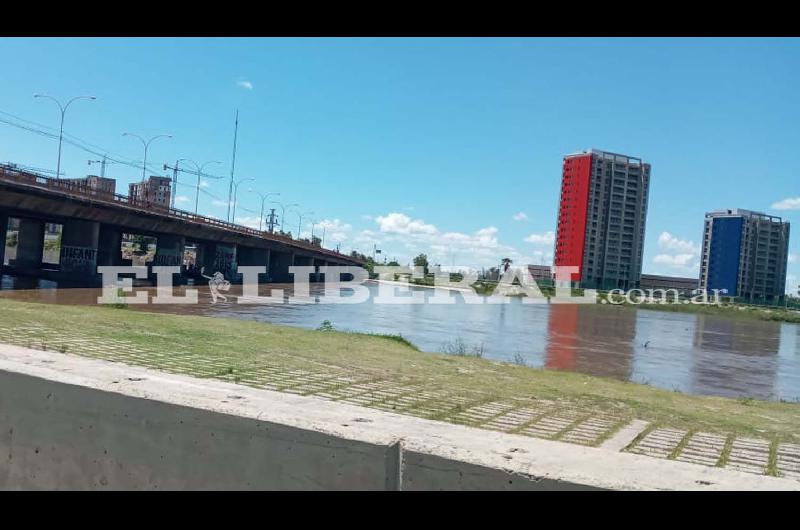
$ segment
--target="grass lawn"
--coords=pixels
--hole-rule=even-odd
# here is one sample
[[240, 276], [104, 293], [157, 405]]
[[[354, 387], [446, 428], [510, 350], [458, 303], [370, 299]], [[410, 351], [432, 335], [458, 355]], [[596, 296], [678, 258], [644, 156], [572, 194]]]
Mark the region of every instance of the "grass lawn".
[[620, 426], [635, 417], [657, 425], [725, 434], [729, 436], [755, 436], [776, 441], [800, 441], [800, 404], [694, 396], [632, 383], [565, 372], [558, 372], [495, 362], [474, 357], [425, 353], [397, 338], [331, 331], [315, 331], [226, 318], [156, 314], [106, 306], [90, 307], [27, 303], [0, 298], [0, 342], [134, 364], [176, 373], [226, 380], [253, 386], [303, 394], [310, 394], [429, 418], [481, 426], [486, 423], [462, 414], [471, 407], [499, 403], [505, 410], [534, 408], [544, 403], [554, 411], [579, 411], [615, 419]]

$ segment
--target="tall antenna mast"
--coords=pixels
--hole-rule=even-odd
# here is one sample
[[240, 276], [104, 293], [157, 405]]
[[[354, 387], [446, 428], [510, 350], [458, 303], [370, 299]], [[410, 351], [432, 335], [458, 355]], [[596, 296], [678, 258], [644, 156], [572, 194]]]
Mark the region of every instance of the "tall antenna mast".
[[237, 141], [238, 129], [238, 108], [236, 111], [235, 123], [235, 127], [233, 147], [233, 152], [231, 170], [229, 189], [228, 204], [228, 209], [227, 218], [228, 222], [231, 222], [230, 215], [231, 217], [231, 203], [233, 191], [234, 176], [235, 164]]

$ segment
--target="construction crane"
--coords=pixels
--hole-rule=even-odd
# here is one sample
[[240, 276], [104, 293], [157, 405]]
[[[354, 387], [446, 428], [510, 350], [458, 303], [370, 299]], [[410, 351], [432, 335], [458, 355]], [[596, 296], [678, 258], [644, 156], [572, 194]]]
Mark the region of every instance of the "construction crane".
[[102, 159], [103, 160], [88, 160], [88, 165], [90, 166], [93, 164], [97, 164], [97, 163], [101, 164], [101, 172], [100, 176], [105, 178], [105, 170], [107, 165], [115, 163], [116, 162], [111, 161], [110, 162], [105, 154]]

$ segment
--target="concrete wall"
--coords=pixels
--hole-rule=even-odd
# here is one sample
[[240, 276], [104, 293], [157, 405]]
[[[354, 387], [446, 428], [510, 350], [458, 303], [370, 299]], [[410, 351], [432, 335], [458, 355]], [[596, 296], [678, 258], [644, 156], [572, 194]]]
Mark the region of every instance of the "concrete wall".
[[371, 444], [340, 440], [321, 433], [149, 400], [58, 383], [25, 375], [0, 372], [0, 453], [3, 457], [0, 467], [0, 489], [317, 489], [384, 489], [387, 448]]
[[622, 489], [800, 489], [800, 482], [494, 432], [395, 414], [311, 397], [280, 393], [211, 380], [201, 380], [108, 362], [0, 344], [0, 489], [332, 489], [387, 490], [478, 489], [561, 490], [603, 488]]

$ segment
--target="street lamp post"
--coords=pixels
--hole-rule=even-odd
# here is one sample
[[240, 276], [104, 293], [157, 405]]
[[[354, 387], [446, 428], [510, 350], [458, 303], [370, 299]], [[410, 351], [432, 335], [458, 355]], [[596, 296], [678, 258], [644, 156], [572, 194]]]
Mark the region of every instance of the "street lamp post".
[[75, 101], [81, 99], [96, 100], [96, 96], [77, 96], [68, 101], [66, 105], [62, 105], [59, 100], [51, 96], [44, 94], [34, 94], [34, 98], [44, 98], [53, 100], [59, 107], [61, 115], [60, 125], [58, 155], [56, 179], [60, 179], [60, 169], [62, 148], [63, 132], [65, 113], [70, 104]]
[[300, 239], [300, 235], [302, 224], [302, 220], [304, 215], [313, 215], [314, 213], [313, 211], [309, 211], [302, 213], [296, 210], [292, 210], [293, 212], [297, 214], [299, 219], [298, 226], [298, 230], [296, 239], [298, 240]]
[[248, 181], [254, 181], [255, 179], [251, 177], [247, 177], [249, 178], [244, 178], [234, 183], [233, 197], [232, 208], [231, 222], [235, 224], [235, 217], [236, 203], [238, 190], [238, 186], [242, 183]]
[[284, 233], [285, 219], [285, 213], [287, 207], [291, 208], [292, 207], [299, 207], [299, 204], [293, 203], [288, 205], [284, 205], [283, 203], [276, 201], [271, 201], [271, 203], [279, 205], [281, 208], [281, 232]]
[[[271, 195], [275, 195], [279, 196], [281, 194], [278, 192], [271, 192], [263, 194], [257, 191], [256, 192], [261, 198], [261, 211], [259, 221], [259, 231], [262, 231], [262, 226], [264, 215], [265, 200]], [[255, 191], [252, 188], [251, 191]]]
[[[205, 167], [210, 164], [221, 164], [221, 161], [208, 161], [202, 164], [203, 165], [199, 165], [193, 160], [184, 158], [179, 161], [190, 162], [195, 168], [197, 172], [196, 198], [195, 205], [195, 216], [198, 212], [199, 202], [199, 193], [201, 185], [201, 178]], [[220, 179], [223, 177], [210, 177], [213, 178]]]
[[137, 139], [142, 143], [144, 150], [144, 154], [142, 172], [143, 172], [142, 179], [142, 183], [144, 184], [146, 177], [146, 171], [147, 155], [150, 143], [159, 138], [172, 138], [172, 135], [168, 134], [162, 134], [151, 137], [149, 140], [145, 140], [139, 135], [128, 132], [123, 132], [121, 136], [129, 136], [133, 137]]

